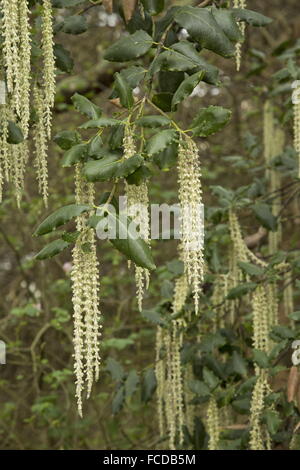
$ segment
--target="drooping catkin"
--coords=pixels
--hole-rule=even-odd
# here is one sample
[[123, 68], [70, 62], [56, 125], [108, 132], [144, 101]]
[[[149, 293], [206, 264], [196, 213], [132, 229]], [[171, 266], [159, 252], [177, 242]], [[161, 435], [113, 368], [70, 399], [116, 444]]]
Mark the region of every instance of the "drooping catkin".
[[187, 140], [181, 139], [179, 143], [178, 154], [178, 179], [179, 189], [178, 193], [180, 206], [181, 228], [181, 249], [184, 268], [188, 283], [191, 285], [193, 294], [196, 314], [198, 313], [199, 305], [199, 298], [204, 275], [203, 242], [203, 235], [204, 229], [202, 215], [202, 201], [201, 174], [198, 151], [196, 144], [190, 139]]
[[[99, 352], [99, 342], [101, 335], [101, 314], [99, 308], [99, 274], [96, 250], [95, 238], [93, 230], [86, 225], [86, 217], [83, 215], [77, 218], [77, 230], [81, 233], [76, 241], [73, 251], [73, 267], [71, 272], [74, 315], [74, 369], [76, 380], [76, 395], [79, 414], [82, 416], [82, 396], [85, 389], [89, 398], [93, 383], [99, 376], [100, 357]], [[92, 184], [84, 181], [81, 175], [81, 165], [77, 163], [75, 180], [76, 186], [76, 203], [82, 203], [93, 204], [94, 196], [94, 192]]]
[[36, 84], [35, 84], [33, 92], [34, 105], [36, 113], [36, 122], [34, 126], [33, 133], [33, 138], [35, 146], [35, 165], [39, 190], [39, 191], [43, 198], [45, 204], [47, 207], [48, 195], [48, 176], [47, 153], [47, 145], [48, 139], [47, 132], [45, 127], [44, 114], [44, 94], [42, 89]]
[[18, 58], [19, 62], [19, 68], [20, 80], [18, 84], [20, 90], [16, 92], [20, 97], [20, 123], [25, 138], [27, 138], [29, 130], [30, 108], [30, 97], [31, 75], [31, 43], [29, 17], [30, 11], [28, 7], [28, 0], [19, 0], [19, 27], [20, 35], [19, 54]]
[[[19, 54], [19, 21], [18, 6], [19, 0], [1, 0], [2, 25], [1, 23], [3, 37], [3, 50], [4, 62], [6, 70], [6, 78], [7, 88], [10, 93], [12, 93], [17, 83], [19, 83], [20, 78], [19, 69], [19, 62], [18, 58]], [[20, 104], [20, 98], [16, 96], [16, 103]], [[16, 89], [20, 89], [19, 85]]]
[[51, 135], [52, 109], [54, 105], [56, 76], [55, 73], [55, 61], [54, 48], [53, 35], [52, 12], [52, 7], [51, 0], [42, 0], [42, 49], [44, 66], [43, 69], [44, 99], [44, 115], [46, 131], [49, 139]]
[[[125, 191], [127, 199], [127, 210], [129, 215], [135, 223], [139, 231], [139, 236], [149, 244], [150, 230], [149, 205], [148, 187], [147, 182], [144, 181], [139, 185], [125, 183]], [[144, 291], [148, 288], [150, 276], [149, 270], [135, 265], [136, 294], [137, 294], [138, 309], [142, 311], [142, 303], [144, 295]], [[124, 137], [123, 142], [124, 158], [129, 158], [135, 155], [136, 151], [134, 137], [134, 130], [129, 122], [125, 127]]]
[[[242, 42], [237, 42], [235, 47], [236, 49], [235, 55], [236, 63], [236, 67], [237, 71], [239, 71], [241, 66], [242, 46]], [[233, 7], [234, 8], [246, 9], [246, 0], [234, 0]], [[241, 22], [239, 25], [240, 30], [243, 37], [245, 34], [245, 23]]]
[[206, 418], [207, 426], [207, 431], [209, 436], [208, 447], [209, 450], [219, 450], [220, 432], [219, 412], [218, 408], [217, 403], [214, 397], [211, 397], [208, 404], [207, 413], [207, 420]]
[[294, 94], [295, 98], [293, 101], [294, 124], [294, 147], [298, 157], [298, 176], [300, 179], [300, 81], [297, 82], [297, 87], [294, 91]]
[[284, 313], [286, 318], [289, 318], [289, 315], [294, 312], [294, 302], [293, 281], [293, 274], [291, 269], [284, 273], [284, 284], [283, 299]]
[[[185, 394], [183, 376], [183, 370], [181, 362], [181, 351], [183, 344], [183, 329], [185, 325], [185, 321], [181, 318], [172, 320], [170, 327], [166, 328], [158, 327], [156, 339], [156, 368], [157, 390], [157, 399], [160, 435], [168, 434], [169, 442], [169, 447], [171, 450], [176, 448], [176, 443], [182, 444], [183, 440], [183, 427], [186, 422], [185, 403]], [[189, 289], [185, 274], [176, 279], [172, 310], [174, 315], [178, 314], [184, 306], [188, 293]]]

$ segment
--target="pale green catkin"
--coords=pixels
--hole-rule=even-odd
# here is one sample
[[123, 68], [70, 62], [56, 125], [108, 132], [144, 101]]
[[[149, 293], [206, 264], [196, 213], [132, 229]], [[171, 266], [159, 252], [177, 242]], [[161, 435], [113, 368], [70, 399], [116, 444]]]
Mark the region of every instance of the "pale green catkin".
[[203, 248], [199, 231], [203, 222], [200, 215], [200, 207], [202, 203], [201, 172], [198, 151], [196, 144], [190, 139], [186, 140], [181, 139], [179, 143], [178, 156], [178, 181], [179, 189], [178, 194], [181, 213], [181, 250], [185, 273], [189, 284], [191, 285], [194, 299], [195, 309], [197, 315], [199, 308], [199, 298], [204, 275], [204, 269]]
[[28, 0], [19, 0], [19, 25], [20, 37], [19, 54], [18, 58], [19, 62], [19, 72], [21, 79], [19, 84], [20, 90], [19, 89], [20, 101], [20, 123], [25, 138], [27, 138], [29, 129], [30, 109], [30, 97], [31, 75], [31, 43], [29, 17], [30, 11], [28, 7]]
[[[127, 206], [128, 214], [136, 224], [139, 230], [140, 237], [149, 244], [150, 242], [150, 229], [149, 206], [148, 185], [145, 181], [138, 185], [125, 183], [125, 191], [127, 199]], [[135, 270], [136, 292], [139, 312], [142, 310], [142, 303], [144, 295], [144, 291], [148, 289], [150, 277], [149, 270], [135, 265]], [[123, 140], [124, 158], [129, 158], [135, 155], [136, 151], [134, 137], [134, 128], [128, 123], [125, 127], [124, 139]]]
[[44, 123], [44, 97], [43, 90], [35, 84], [33, 92], [34, 105], [36, 113], [36, 122], [34, 126], [33, 132], [34, 132], [33, 136], [35, 147], [35, 165], [39, 189], [39, 191], [43, 198], [45, 204], [47, 207], [48, 195], [48, 177], [47, 154], [47, 146], [48, 138]]
[[298, 176], [300, 179], [300, 86], [298, 83], [298, 85], [294, 92], [295, 98], [294, 105], [293, 103], [294, 119], [294, 147], [298, 157]]
[[56, 76], [55, 71], [55, 63], [54, 46], [53, 35], [52, 12], [52, 5], [51, 0], [42, 0], [42, 51], [44, 64], [43, 73], [44, 101], [44, 120], [47, 134], [49, 139], [51, 135], [52, 109], [54, 105]]
[[[73, 250], [73, 267], [71, 273], [73, 297], [72, 297], [74, 312], [73, 316], [74, 320], [74, 369], [76, 380], [76, 393], [79, 416], [82, 416], [82, 397], [85, 387], [89, 398], [93, 383], [99, 376], [100, 359], [99, 350], [99, 340], [101, 336], [101, 313], [99, 309], [99, 274], [94, 231], [86, 225], [86, 217], [83, 215], [77, 218], [77, 229], [80, 233]], [[84, 203], [93, 204], [94, 198], [94, 194], [93, 185], [84, 181], [81, 175], [81, 165], [77, 163], [76, 168], [75, 182], [76, 186], [76, 203], [82, 204]]]
[[[7, 88], [10, 93], [12, 93], [20, 78], [19, 71], [19, 63], [18, 59], [19, 53], [19, 21], [18, 6], [19, 0], [1, 0], [2, 24], [3, 40], [3, 50], [4, 62], [6, 69], [6, 78]], [[15, 101], [18, 103], [17, 107], [19, 106], [20, 100], [18, 96]]]
[[207, 423], [207, 431], [209, 436], [208, 447], [209, 450], [218, 450], [220, 441], [220, 433], [221, 433], [220, 429], [219, 412], [218, 408], [217, 403], [214, 397], [211, 397], [208, 404], [206, 421]]
[[[237, 42], [235, 48], [236, 46], [235, 60], [236, 58], [236, 67], [237, 71], [239, 71], [241, 66], [242, 48], [242, 44], [241, 42]], [[246, 1], [244, 0], [234, 0], [233, 4], [233, 8], [237, 8], [244, 9], [246, 8]], [[245, 23], [241, 22], [239, 25], [240, 30], [243, 37], [245, 34]]]

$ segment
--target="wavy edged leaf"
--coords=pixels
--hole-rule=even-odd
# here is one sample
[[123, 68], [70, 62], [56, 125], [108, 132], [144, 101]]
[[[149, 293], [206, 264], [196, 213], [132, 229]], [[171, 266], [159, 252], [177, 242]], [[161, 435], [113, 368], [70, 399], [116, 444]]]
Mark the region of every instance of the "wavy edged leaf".
[[38, 236], [43, 235], [51, 232], [57, 228], [63, 225], [72, 219], [91, 209], [92, 208], [88, 205], [69, 204], [71, 205], [64, 206], [54, 212], [47, 217], [38, 227], [35, 231], [33, 235]]
[[222, 107], [216, 106], [210, 106], [206, 108], [201, 108], [196, 117], [193, 121], [191, 126], [191, 130], [194, 136], [206, 137], [210, 135], [215, 133], [224, 127], [229, 121], [231, 117], [232, 112], [228, 109]]
[[134, 102], [132, 91], [132, 90], [127, 81], [119, 72], [115, 73], [115, 89], [119, 96], [121, 105], [126, 108], [129, 109], [133, 106]]
[[80, 143], [81, 139], [80, 134], [76, 131], [62, 131], [60, 132], [54, 136], [53, 140], [60, 148], [64, 150], [68, 150], [73, 146]]
[[273, 21], [272, 19], [252, 10], [244, 9], [231, 9], [232, 12], [237, 21], [242, 21], [252, 26], [259, 27], [265, 26], [269, 24]]
[[275, 217], [272, 213], [271, 209], [269, 205], [265, 203], [256, 203], [252, 208], [254, 213], [256, 217], [265, 228], [272, 231], [276, 231], [277, 227], [277, 221]]
[[169, 125], [171, 122], [171, 120], [164, 116], [156, 115], [147, 115], [149, 116], [144, 116], [140, 118], [135, 121], [135, 124], [141, 126], [141, 127], [154, 128]]
[[109, 127], [118, 125], [122, 123], [123, 122], [117, 119], [111, 118], [102, 117], [104, 118], [95, 119], [88, 121], [80, 126], [79, 127], [83, 129], [96, 128]]
[[8, 121], [8, 135], [7, 142], [10, 144], [19, 144], [23, 142], [24, 141], [24, 137], [23, 133], [21, 129], [17, 124], [12, 121]]
[[83, 33], [87, 31], [88, 28], [86, 18], [82, 15], [73, 15], [65, 18], [63, 22], [61, 31], [62, 31], [67, 34], [78, 35]]
[[167, 129], [162, 131], [157, 134], [156, 134], [149, 139], [146, 146], [146, 150], [147, 154], [151, 156], [158, 153], [162, 151], [169, 145], [173, 142], [177, 140], [177, 133], [176, 131], [171, 129]]
[[172, 49], [180, 53], [191, 60], [194, 65], [193, 69], [198, 70], [203, 70], [205, 73], [202, 80], [210, 84], [217, 85], [219, 84], [219, 72], [218, 68], [210, 64], [204, 59], [200, 55], [193, 44], [191, 42], [183, 40], [179, 42], [172, 45]]
[[192, 38], [196, 40], [200, 45], [202, 47], [210, 50], [224, 57], [232, 57], [235, 52], [234, 46], [225, 34], [215, 19], [212, 13], [209, 9], [199, 8], [190, 6], [186, 6], [177, 10], [174, 16], [177, 23], [188, 31]]
[[129, 36], [120, 38], [119, 40], [107, 49], [104, 58], [110, 61], [122, 62], [132, 60], [142, 56], [147, 53], [152, 46], [153, 41], [150, 35], [143, 31], [144, 30], [140, 30]]
[[71, 98], [73, 104], [76, 110], [85, 115], [86, 115], [92, 119], [96, 119], [101, 117], [102, 113], [100, 107], [91, 102], [91, 101], [84, 96], [79, 94], [80, 93], [75, 93]]
[[79, 144], [70, 148], [64, 155], [61, 163], [62, 167], [70, 167], [75, 164], [84, 159], [87, 154], [88, 149], [88, 145], [86, 144]]
[[176, 106], [178, 104], [191, 94], [195, 88], [203, 78], [205, 73], [204, 71], [199, 71], [185, 79], [180, 85], [176, 91], [173, 97], [172, 102], [172, 108], [174, 109]]
[[133, 173], [135, 171], [141, 166], [144, 160], [141, 156], [135, 155], [127, 159], [120, 159], [120, 155], [111, 153], [99, 160], [87, 162], [84, 167], [83, 172], [87, 180], [92, 182], [95, 181], [107, 181], [115, 178], [126, 177]]
[[212, 8], [211, 11], [215, 19], [218, 24], [230, 41], [234, 42], [238, 42], [243, 40], [243, 36], [236, 22], [236, 19], [232, 12], [228, 9]]
[[43, 247], [41, 251], [35, 255], [35, 259], [42, 260], [46, 259], [51, 258], [60, 253], [68, 247], [71, 244], [61, 239], [57, 239], [48, 244], [44, 247]]

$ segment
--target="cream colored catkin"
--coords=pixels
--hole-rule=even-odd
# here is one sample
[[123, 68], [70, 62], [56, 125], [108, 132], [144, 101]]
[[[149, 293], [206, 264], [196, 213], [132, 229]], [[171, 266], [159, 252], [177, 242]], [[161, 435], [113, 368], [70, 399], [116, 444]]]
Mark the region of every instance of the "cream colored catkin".
[[19, 0], [19, 29], [20, 33], [19, 56], [18, 55], [19, 65], [20, 82], [18, 85], [21, 89], [17, 92], [20, 96], [20, 123], [25, 138], [27, 138], [29, 130], [30, 110], [30, 99], [31, 77], [31, 42], [29, 18], [30, 12], [27, 0]]
[[44, 118], [45, 126], [48, 138], [50, 138], [51, 136], [52, 109], [54, 105], [56, 76], [53, 34], [52, 13], [52, 5], [51, 0], [42, 0], [42, 50], [44, 66], [43, 67], [44, 104]]
[[297, 85], [293, 93], [293, 109], [294, 119], [293, 123], [294, 131], [294, 148], [297, 154], [298, 160], [298, 178], [300, 178], [300, 81], [296, 81]]
[[179, 189], [178, 193], [181, 215], [181, 250], [184, 269], [188, 281], [192, 289], [195, 307], [195, 312], [197, 315], [199, 308], [199, 298], [204, 275], [203, 243], [204, 229], [201, 213], [202, 203], [201, 172], [198, 151], [196, 144], [190, 139], [185, 140], [181, 138], [179, 143], [178, 154], [178, 181]]
[[[236, 49], [235, 55], [236, 63], [236, 70], [239, 71], [241, 66], [242, 48], [242, 44], [241, 42], [237, 42], [235, 47]], [[244, 0], [234, 0], [233, 4], [233, 8], [237, 8], [244, 9], [246, 8], [246, 1]], [[241, 22], [239, 25], [240, 30], [243, 37], [245, 34], [245, 23]]]
[[43, 198], [46, 207], [48, 203], [48, 175], [47, 152], [47, 148], [48, 138], [47, 131], [45, 127], [44, 116], [44, 96], [43, 89], [36, 84], [34, 85], [33, 94], [34, 106], [36, 113], [36, 122], [33, 129], [33, 138], [35, 146], [35, 165], [39, 191]]
[[[128, 214], [136, 224], [139, 231], [139, 236], [149, 244], [150, 242], [150, 229], [149, 206], [148, 183], [144, 181], [139, 185], [125, 183], [125, 191], [127, 199], [127, 208]], [[142, 310], [142, 304], [145, 290], [148, 289], [150, 277], [149, 270], [135, 265], [135, 270], [136, 292], [139, 312]], [[124, 154], [124, 158], [129, 158], [135, 155], [136, 151], [134, 137], [134, 127], [128, 122], [125, 128], [123, 143]]]
[[[86, 225], [86, 217], [84, 215], [77, 217], [77, 229], [80, 233], [73, 249], [73, 267], [71, 272], [72, 288], [73, 295], [72, 297], [74, 313], [74, 369], [76, 380], [76, 395], [79, 415], [82, 416], [82, 399], [83, 393], [85, 389], [89, 398], [93, 383], [99, 376], [100, 357], [99, 350], [99, 342], [101, 335], [101, 313], [99, 309], [99, 289], [100, 285], [98, 263], [96, 249], [95, 236], [93, 230]], [[84, 181], [81, 175], [81, 164], [76, 164], [76, 171], [75, 179], [76, 189], [76, 203], [83, 203], [92, 205], [94, 200], [94, 192], [92, 184]]]
[[219, 412], [216, 400], [214, 397], [211, 397], [208, 404], [206, 421], [207, 423], [207, 431], [209, 436], [208, 447], [209, 450], [218, 450], [220, 441], [220, 431]]

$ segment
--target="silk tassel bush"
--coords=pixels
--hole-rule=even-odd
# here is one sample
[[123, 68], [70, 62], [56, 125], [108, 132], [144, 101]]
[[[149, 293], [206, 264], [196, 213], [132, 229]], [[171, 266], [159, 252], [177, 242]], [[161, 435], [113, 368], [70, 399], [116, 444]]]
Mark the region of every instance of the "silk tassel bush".
[[[235, 47], [236, 49], [235, 57], [236, 61], [236, 67], [237, 71], [239, 71], [241, 66], [242, 48], [242, 44], [241, 42], [237, 42]], [[246, 0], [234, 0], [233, 4], [233, 8], [237, 8], [244, 9], [246, 8]], [[240, 30], [243, 37], [244, 37], [245, 33], [245, 25], [242, 21], [239, 25]]]

